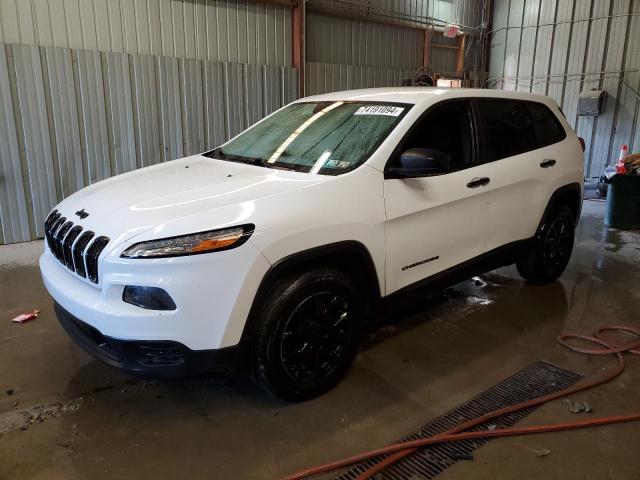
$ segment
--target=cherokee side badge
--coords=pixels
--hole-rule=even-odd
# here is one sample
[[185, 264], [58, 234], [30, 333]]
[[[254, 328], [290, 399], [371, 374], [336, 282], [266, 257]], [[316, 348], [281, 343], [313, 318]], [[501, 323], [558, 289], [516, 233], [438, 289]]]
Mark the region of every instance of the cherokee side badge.
[[89, 216], [89, 213], [86, 212], [83, 207], [83, 209], [80, 210], [75, 212], [75, 216], [76, 215], [82, 219], [84, 219]]

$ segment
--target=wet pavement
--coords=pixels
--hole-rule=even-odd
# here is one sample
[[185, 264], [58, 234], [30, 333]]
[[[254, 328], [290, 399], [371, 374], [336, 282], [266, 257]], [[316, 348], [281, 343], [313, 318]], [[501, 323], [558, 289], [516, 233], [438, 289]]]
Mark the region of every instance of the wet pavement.
[[[640, 327], [640, 232], [611, 231], [602, 225], [603, 203], [586, 201], [571, 265], [558, 283], [539, 287], [523, 284], [513, 267], [503, 268], [430, 296], [421, 293], [385, 309], [382, 326], [369, 336], [346, 379], [337, 388], [318, 399], [301, 404], [289, 404], [269, 398], [244, 378], [215, 375], [169, 382], [134, 379], [96, 362], [74, 345], [58, 325], [35, 263], [41, 243], [0, 247], [0, 479], [104, 479], [109, 478], [272, 479], [310, 465], [332, 460], [394, 441], [537, 360], [545, 360], [587, 376], [611, 365], [609, 360], [576, 355], [559, 347], [555, 339], [561, 331], [589, 332], [600, 323], [625, 323]], [[473, 461], [461, 461], [438, 477], [444, 479], [540, 478], [551, 479], [640, 479], [640, 423], [577, 431], [493, 440], [475, 452]], [[640, 411], [640, 358], [630, 357], [627, 371], [611, 383], [577, 396], [574, 400], [585, 401], [594, 408], [592, 413], [570, 413], [566, 404], [558, 400], [543, 407], [520, 423], [537, 424]], [[19, 325], [9, 322], [16, 314], [36, 308], [43, 310], [38, 319]]]

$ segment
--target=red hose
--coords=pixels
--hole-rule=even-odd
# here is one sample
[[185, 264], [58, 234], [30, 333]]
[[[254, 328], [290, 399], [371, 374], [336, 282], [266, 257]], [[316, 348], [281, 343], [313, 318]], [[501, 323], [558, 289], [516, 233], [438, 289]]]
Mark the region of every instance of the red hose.
[[[486, 431], [464, 432], [467, 430], [494, 418], [516, 411], [536, 406], [606, 383], [621, 374], [625, 367], [625, 362], [622, 352], [640, 355], [640, 330], [629, 326], [619, 325], [603, 325], [596, 328], [593, 336], [574, 334], [563, 334], [558, 337], [559, 343], [573, 351], [590, 355], [615, 355], [618, 361], [614, 369], [601, 378], [578, 384], [548, 395], [500, 409], [464, 423], [432, 437], [392, 445], [334, 462], [303, 470], [286, 477], [284, 480], [299, 480], [345, 467], [378, 455], [392, 454], [358, 476], [356, 480], [367, 480], [388, 466], [428, 445], [474, 438], [481, 438], [531, 434], [567, 430], [640, 420], [640, 412], [624, 415], [605, 417], [565, 423], [525, 427], [516, 427]], [[602, 338], [602, 333], [612, 331], [622, 332], [636, 336], [636, 340], [622, 345]], [[587, 341], [602, 347], [589, 349], [575, 346], [567, 342], [576, 339]]]

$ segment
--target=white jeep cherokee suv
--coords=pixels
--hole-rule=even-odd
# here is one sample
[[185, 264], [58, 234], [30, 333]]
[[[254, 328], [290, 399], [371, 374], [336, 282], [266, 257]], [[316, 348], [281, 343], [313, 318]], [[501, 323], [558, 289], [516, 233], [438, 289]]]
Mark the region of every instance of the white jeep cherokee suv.
[[215, 150], [113, 177], [84, 189], [62, 201], [46, 219], [46, 249], [39, 262], [42, 275], [64, 329], [86, 350], [104, 362], [130, 372], [158, 376], [188, 375], [248, 359], [257, 382], [274, 395], [291, 400], [309, 399], [331, 388], [345, 374], [355, 355], [372, 309], [381, 299], [417, 286], [441, 286], [514, 262], [523, 278], [534, 283], [552, 282], [560, 276], [569, 261], [582, 200], [583, 148], [555, 102], [546, 97], [489, 90], [422, 88], [389, 88], [339, 92], [302, 99], [286, 106]]

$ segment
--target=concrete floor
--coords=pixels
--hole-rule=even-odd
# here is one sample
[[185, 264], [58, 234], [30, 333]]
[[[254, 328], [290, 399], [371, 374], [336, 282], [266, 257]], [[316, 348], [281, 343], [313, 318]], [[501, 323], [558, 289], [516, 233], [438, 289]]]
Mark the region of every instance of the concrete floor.
[[[50, 479], [157, 478], [228, 479], [276, 478], [299, 468], [331, 460], [392, 442], [540, 358], [589, 376], [609, 364], [606, 359], [591, 359], [566, 351], [555, 343], [556, 336], [563, 330], [589, 332], [598, 323], [625, 323], [640, 326], [640, 233], [607, 230], [602, 223], [603, 203], [586, 202], [570, 267], [559, 283], [542, 287], [526, 286], [511, 267], [482, 276], [480, 281], [467, 281], [432, 297], [421, 295], [386, 314], [386, 324], [369, 337], [347, 378], [335, 390], [312, 402], [291, 405], [268, 398], [247, 380], [211, 376], [182, 381], [160, 382], [131, 379], [89, 358], [63, 332], [54, 317], [50, 301], [40, 280], [36, 262], [41, 242], [0, 248], [0, 479]], [[548, 479], [640, 479], [640, 423], [578, 431], [498, 439], [477, 450], [474, 461], [462, 461], [442, 474], [441, 479], [543, 478]], [[640, 410], [640, 359], [630, 357], [627, 372], [610, 384], [580, 395], [575, 399], [590, 401], [596, 417]], [[531, 415], [522, 424], [575, 420], [585, 415], [568, 413], [566, 404], [556, 400]], [[8, 321], [17, 314], [35, 308], [43, 310], [39, 318], [22, 326]], [[535, 454], [538, 448], [552, 451], [542, 458]]]

